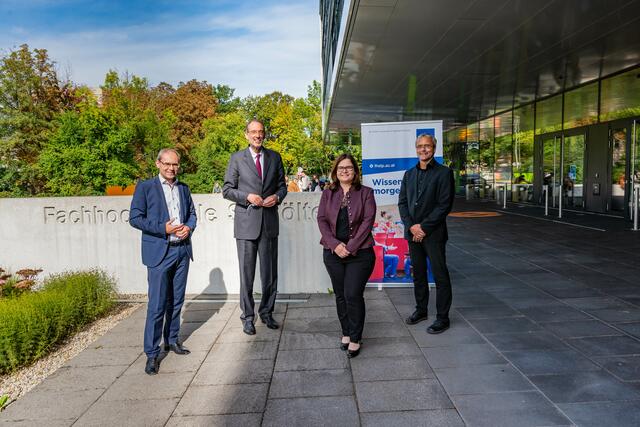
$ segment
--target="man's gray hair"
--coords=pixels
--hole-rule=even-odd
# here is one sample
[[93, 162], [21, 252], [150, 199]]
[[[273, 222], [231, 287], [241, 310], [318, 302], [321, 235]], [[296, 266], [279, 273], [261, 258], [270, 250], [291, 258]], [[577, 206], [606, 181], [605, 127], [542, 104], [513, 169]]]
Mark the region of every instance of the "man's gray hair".
[[426, 138], [431, 139], [432, 142], [435, 148], [437, 145], [437, 139], [433, 135], [425, 133], [423, 133], [417, 136], [415, 144], [417, 145], [418, 141], [421, 139]]
[[169, 152], [174, 152], [180, 161], [180, 155], [175, 149], [171, 148], [162, 148], [158, 153], [156, 160], [160, 161], [161, 160], [163, 155]]
[[245, 129], [245, 133], [247, 133], [249, 129], [250, 124], [253, 123], [260, 123], [264, 130], [265, 126], [264, 123], [260, 120], [256, 118], [251, 118], [246, 124]]

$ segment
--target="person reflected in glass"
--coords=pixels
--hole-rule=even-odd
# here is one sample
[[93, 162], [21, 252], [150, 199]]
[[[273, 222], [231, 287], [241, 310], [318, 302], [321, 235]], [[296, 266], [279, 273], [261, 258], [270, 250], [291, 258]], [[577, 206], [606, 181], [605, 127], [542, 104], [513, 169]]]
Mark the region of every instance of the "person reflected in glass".
[[355, 159], [349, 154], [342, 154], [336, 160], [331, 172], [331, 184], [322, 192], [317, 218], [321, 238], [320, 242], [324, 248], [323, 255], [324, 263], [331, 280], [336, 300], [337, 312], [342, 331], [341, 347], [351, 359], [360, 353], [362, 335], [365, 319], [364, 290], [368, 279], [371, 275], [375, 264], [374, 243], [372, 229], [376, 213], [376, 205], [372, 188], [361, 184], [360, 172]]

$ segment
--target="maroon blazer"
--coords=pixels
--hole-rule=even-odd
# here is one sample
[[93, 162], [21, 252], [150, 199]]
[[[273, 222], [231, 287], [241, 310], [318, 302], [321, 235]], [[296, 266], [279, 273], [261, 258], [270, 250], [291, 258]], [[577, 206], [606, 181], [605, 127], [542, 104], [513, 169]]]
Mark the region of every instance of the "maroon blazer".
[[[376, 214], [376, 206], [373, 191], [370, 187], [362, 186], [357, 191], [353, 186], [347, 194], [348, 205], [350, 237], [346, 247], [351, 254], [355, 254], [360, 249], [374, 246], [374, 240], [372, 234], [372, 229]], [[322, 236], [320, 242], [325, 248], [333, 250], [341, 243], [336, 237], [336, 224], [344, 192], [339, 186], [335, 191], [329, 189], [323, 190], [318, 210], [317, 219], [320, 232]]]

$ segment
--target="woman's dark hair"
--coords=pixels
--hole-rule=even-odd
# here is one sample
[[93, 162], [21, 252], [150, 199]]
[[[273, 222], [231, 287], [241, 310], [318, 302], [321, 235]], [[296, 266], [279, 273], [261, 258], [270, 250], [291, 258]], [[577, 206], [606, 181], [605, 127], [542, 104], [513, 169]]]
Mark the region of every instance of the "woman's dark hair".
[[350, 160], [354, 168], [354, 177], [352, 182], [352, 186], [357, 190], [361, 187], [361, 182], [360, 171], [356, 159], [350, 154], [345, 153], [340, 155], [335, 161], [331, 171], [330, 177], [332, 182], [329, 187], [333, 192], [339, 188], [339, 181], [337, 177], [337, 169], [339, 163], [346, 159]]

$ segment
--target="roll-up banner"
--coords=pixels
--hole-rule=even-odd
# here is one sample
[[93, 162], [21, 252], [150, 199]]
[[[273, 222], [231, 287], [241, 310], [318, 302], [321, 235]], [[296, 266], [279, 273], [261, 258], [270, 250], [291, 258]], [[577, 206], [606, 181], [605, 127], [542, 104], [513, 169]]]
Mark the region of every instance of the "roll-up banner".
[[[366, 123], [361, 125], [362, 145], [362, 166], [363, 184], [373, 188], [377, 205], [376, 219], [373, 231], [375, 242], [376, 263], [368, 284], [380, 286], [409, 286], [413, 284], [412, 273], [407, 241], [404, 237], [404, 225], [401, 220], [397, 203], [403, 176], [406, 170], [416, 166], [418, 161], [415, 146], [416, 138], [423, 134], [433, 135], [437, 141], [435, 158], [438, 162], [443, 163], [442, 132], [442, 121], [417, 121], [405, 122]], [[434, 282], [429, 270], [429, 284]]]

